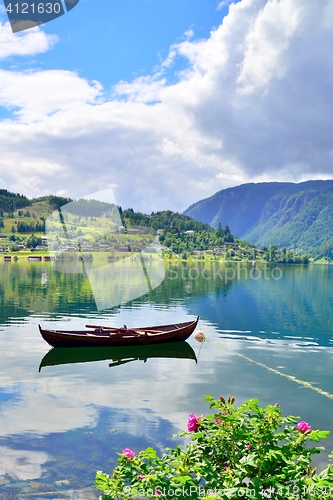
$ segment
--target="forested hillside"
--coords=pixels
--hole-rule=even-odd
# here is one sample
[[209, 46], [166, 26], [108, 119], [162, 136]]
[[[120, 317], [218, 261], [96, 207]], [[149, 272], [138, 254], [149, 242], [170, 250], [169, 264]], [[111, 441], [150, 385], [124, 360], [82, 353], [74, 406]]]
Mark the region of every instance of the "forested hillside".
[[315, 257], [325, 256], [333, 259], [333, 180], [326, 181], [309, 181], [297, 184], [293, 183], [269, 183], [247, 184], [223, 190], [209, 198], [198, 202], [187, 209], [184, 213], [215, 227], [219, 224], [230, 226], [232, 232], [239, 238], [243, 238], [261, 246], [269, 246], [274, 244], [281, 248], [296, 249], [300, 252], [305, 252]]
[[30, 203], [29, 199], [27, 198], [23, 195], [12, 193], [8, 191], [5, 189], [0, 189], [0, 209], [1, 209], [5, 212], [12, 212], [16, 209], [24, 207], [29, 205]]

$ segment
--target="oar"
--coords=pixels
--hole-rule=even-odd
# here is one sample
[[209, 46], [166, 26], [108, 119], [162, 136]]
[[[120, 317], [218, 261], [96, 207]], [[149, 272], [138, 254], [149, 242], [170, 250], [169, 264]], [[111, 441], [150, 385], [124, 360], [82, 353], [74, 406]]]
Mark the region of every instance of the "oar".
[[121, 330], [128, 331], [126, 330], [142, 332], [155, 333], [162, 333], [164, 332], [160, 330], [148, 329], [143, 329], [123, 328], [119, 328], [107, 326], [93, 325], [85, 325], [86, 328], [92, 328], [97, 329], [102, 328], [108, 330], [114, 330], [116, 331]]
[[86, 328], [90, 328], [97, 329], [101, 328], [109, 330], [127, 330], [127, 328], [121, 327], [118, 328], [118, 327], [103, 326], [99, 325], [85, 325]]
[[140, 359], [138, 358], [130, 358], [132, 359], [128, 359], [115, 361], [109, 364], [109, 367], [117, 366], [128, 363], [129, 362], [134, 361]]

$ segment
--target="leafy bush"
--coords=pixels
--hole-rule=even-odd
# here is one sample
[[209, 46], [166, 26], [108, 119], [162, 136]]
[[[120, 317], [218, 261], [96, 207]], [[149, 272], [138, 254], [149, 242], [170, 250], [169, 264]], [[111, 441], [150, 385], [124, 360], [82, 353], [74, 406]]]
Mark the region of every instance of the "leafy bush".
[[168, 448], [160, 458], [152, 447], [137, 453], [126, 447], [119, 455], [118, 464], [110, 475], [100, 471], [96, 474], [95, 487], [103, 492], [102, 500], [121, 499], [130, 499], [137, 495], [144, 498], [191, 499], [241, 499], [246, 500], [270, 498], [277, 500], [316, 500], [333, 498], [333, 464], [319, 474], [311, 467], [311, 457], [324, 448], [307, 446], [309, 441], [318, 442], [329, 435], [329, 431], [312, 430], [306, 422], [299, 422], [295, 416], [284, 417], [278, 404], [260, 407], [258, 399], [251, 399], [238, 407], [234, 406], [234, 398], [216, 400], [211, 396], [206, 396], [206, 400], [215, 413], [200, 417], [190, 414], [188, 422], [188, 432], [182, 432], [177, 436], [192, 438], [185, 447]]

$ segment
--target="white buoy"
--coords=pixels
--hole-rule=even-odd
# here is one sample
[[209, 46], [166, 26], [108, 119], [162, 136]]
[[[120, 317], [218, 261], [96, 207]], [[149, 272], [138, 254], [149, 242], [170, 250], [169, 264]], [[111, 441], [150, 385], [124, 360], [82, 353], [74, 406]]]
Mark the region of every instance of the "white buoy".
[[203, 342], [205, 340], [205, 336], [203, 332], [202, 331], [199, 331], [195, 332], [194, 336], [196, 341], [199, 342]]

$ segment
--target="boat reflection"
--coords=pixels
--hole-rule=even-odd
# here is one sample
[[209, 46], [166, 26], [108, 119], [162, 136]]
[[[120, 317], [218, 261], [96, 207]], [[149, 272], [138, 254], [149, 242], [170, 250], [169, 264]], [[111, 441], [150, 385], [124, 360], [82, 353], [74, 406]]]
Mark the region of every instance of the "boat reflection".
[[167, 358], [190, 359], [197, 361], [196, 355], [192, 347], [186, 342], [174, 342], [162, 344], [137, 346], [101, 347], [57, 348], [52, 348], [43, 358], [39, 367], [39, 373], [43, 367], [75, 363], [83, 363], [97, 361], [108, 360], [113, 361], [108, 365], [111, 367], [118, 366], [133, 361], [141, 360], [145, 362], [150, 358]]

